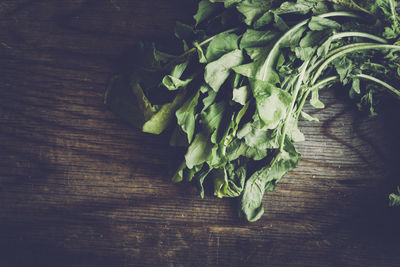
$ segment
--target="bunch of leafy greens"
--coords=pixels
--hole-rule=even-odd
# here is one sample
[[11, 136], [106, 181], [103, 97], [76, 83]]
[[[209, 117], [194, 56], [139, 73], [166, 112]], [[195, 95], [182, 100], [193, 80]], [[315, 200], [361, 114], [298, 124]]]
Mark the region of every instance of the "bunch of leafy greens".
[[[400, 93], [395, 87], [399, 85], [400, 63], [399, 52], [400, 21], [394, 0], [377, 0], [362, 6], [352, 1], [337, 0], [323, 1], [303, 0], [291, 1], [241, 0], [200, 0], [194, 25], [176, 24], [175, 43], [163, 50], [154, 43], [139, 43], [136, 48], [137, 53], [128, 70], [112, 79], [106, 93], [106, 102], [110, 107], [133, 125], [149, 133], [159, 134], [169, 128], [171, 146], [182, 146], [186, 152], [173, 177], [173, 182], [192, 181], [198, 186], [201, 196], [205, 197], [203, 184], [206, 179], [213, 181], [215, 197], [238, 197], [240, 201], [240, 214], [250, 221], [257, 221], [263, 214], [262, 198], [265, 192], [274, 189], [282, 177], [297, 165], [300, 157], [293, 143], [303, 141], [304, 137], [297, 125], [300, 118], [310, 121], [318, 120], [302, 110], [306, 102], [319, 109], [325, 107], [319, 98], [319, 91], [338, 83], [343, 85], [360, 108], [375, 114], [375, 108], [380, 96], [391, 94], [400, 100]], [[398, 196], [392, 194], [390, 198], [393, 205], [400, 203]]]

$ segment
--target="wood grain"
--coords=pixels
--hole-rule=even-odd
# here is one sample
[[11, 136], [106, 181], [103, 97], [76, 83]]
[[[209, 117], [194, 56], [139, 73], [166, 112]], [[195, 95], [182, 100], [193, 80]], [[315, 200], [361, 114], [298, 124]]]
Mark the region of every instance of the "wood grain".
[[265, 215], [259, 222], [249, 224], [237, 218], [235, 200], [214, 198], [210, 193], [202, 200], [191, 185], [170, 183], [167, 162], [176, 153], [169, 148], [164, 137], [144, 134], [126, 125], [103, 105], [104, 88], [114, 69], [115, 61], [127, 48], [140, 39], [165, 38], [170, 35], [176, 20], [189, 21], [196, 1], [175, 0], [171, 1], [105, 0], [1, 0], [0, 6], [0, 266], [260, 266], [264, 265], [335, 266], [400, 266], [400, 210], [387, 208], [387, 196], [399, 182], [398, 150], [400, 146], [396, 127], [398, 110], [385, 110], [380, 118], [369, 118], [357, 112], [351, 104], [331, 92], [323, 92], [323, 99], [327, 107], [313, 113], [320, 119], [319, 123], [300, 123], [308, 140], [297, 146], [303, 157], [298, 168], [288, 174], [275, 191], [264, 197]]

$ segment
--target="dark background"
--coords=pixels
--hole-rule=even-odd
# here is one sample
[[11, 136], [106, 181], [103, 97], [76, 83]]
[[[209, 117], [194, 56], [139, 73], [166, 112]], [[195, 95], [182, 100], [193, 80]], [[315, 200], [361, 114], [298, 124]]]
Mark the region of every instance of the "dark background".
[[171, 152], [164, 137], [145, 134], [129, 127], [103, 105], [103, 94], [116, 62], [123, 51], [140, 39], [159, 39], [171, 35], [175, 20], [190, 21], [197, 1], [177, 0], [169, 1], [107, 0], [35, 0], [0, 0], [0, 266], [226, 266], [296, 265], [307, 266], [400, 266], [400, 209], [388, 207], [388, 194], [394, 191], [399, 179], [398, 131], [392, 126], [398, 123], [397, 113], [388, 108], [379, 118], [370, 118], [356, 111], [352, 104], [328, 91], [322, 93], [326, 108], [313, 114], [322, 120], [318, 123], [300, 123], [308, 141], [297, 146], [303, 157], [298, 167], [284, 178], [276, 190], [264, 196], [265, 214], [258, 222], [250, 224], [238, 219], [235, 200], [215, 198], [208, 193], [203, 201], [191, 185], [177, 185], [170, 182], [167, 165]]

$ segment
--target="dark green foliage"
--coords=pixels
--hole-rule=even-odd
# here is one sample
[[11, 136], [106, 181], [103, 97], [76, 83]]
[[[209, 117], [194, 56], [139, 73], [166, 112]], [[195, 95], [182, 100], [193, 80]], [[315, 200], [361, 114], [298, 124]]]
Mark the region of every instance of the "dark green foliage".
[[[316, 108], [323, 108], [324, 104], [319, 99], [319, 90], [330, 87], [334, 83], [338, 83], [349, 89], [349, 95], [361, 109], [367, 109], [373, 116], [376, 112], [375, 106], [381, 94], [391, 94], [400, 100], [400, 93], [393, 85], [399, 84], [400, 61], [399, 56], [399, 18], [395, 10], [397, 3], [392, 0], [381, 0], [362, 5], [353, 1], [334, 0], [326, 1], [300, 0], [292, 1], [238, 0], [203, 0], [199, 3], [193, 26], [177, 22], [175, 36], [181, 45], [179, 55], [173, 55], [159, 51], [154, 44], [137, 46], [138, 54], [130, 74], [113, 78], [106, 94], [106, 102], [110, 108], [132, 124], [146, 132], [158, 134], [169, 127], [174, 129], [170, 140], [173, 145], [186, 146], [186, 152], [181, 165], [173, 176], [173, 182], [194, 181], [204, 198], [203, 182], [207, 179], [212, 180], [215, 197], [238, 197], [240, 201], [240, 214], [249, 221], [259, 220], [264, 211], [262, 201], [264, 193], [274, 189], [281, 178], [298, 164], [300, 156], [293, 143], [303, 141], [304, 137], [297, 125], [300, 116], [309, 121], [319, 121], [301, 110], [307, 101]], [[398, 205], [400, 201], [399, 195], [390, 194], [391, 205]], [[368, 16], [368, 21], [361, 19]]]

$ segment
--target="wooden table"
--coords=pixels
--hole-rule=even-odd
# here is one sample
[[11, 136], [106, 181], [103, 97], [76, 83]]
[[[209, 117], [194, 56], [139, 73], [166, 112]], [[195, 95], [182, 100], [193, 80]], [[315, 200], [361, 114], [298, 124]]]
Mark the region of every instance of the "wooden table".
[[191, 185], [171, 183], [167, 168], [167, 162], [172, 152], [164, 136], [152, 136], [130, 128], [103, 105], [103, 94], [108, 80], [114, 71], [115, 62], [125, 49], [140, 39], [162, 38], [170, 35], [176, 20], [189, 20], [195, 9], [195, 1], [179, 0], [168, 1], [108, 0], [0, 0], [0, 266], [260, 266], [264, 265], [339, 266], [400, 266], [400, 209], [388, 207], [388, 196], [399, 183], [399, 142], [396, 138], [400, 132], [392, 125], [399, 120], [395, 113], [372, 119], [356, 111], [353, 105], [327, 91], [322, 95], [327, 107], [313, 114], [322, 120], [318, 123], [300, 123], [308, 141], [297, 146], [303, 157], [298, 168], [288, 174], [275, 191], [264, 196], [265, 214], [258, 222], [250, 224], [237, 218], [235, 200], [214, 198], [210, 193], [202, 200]]

